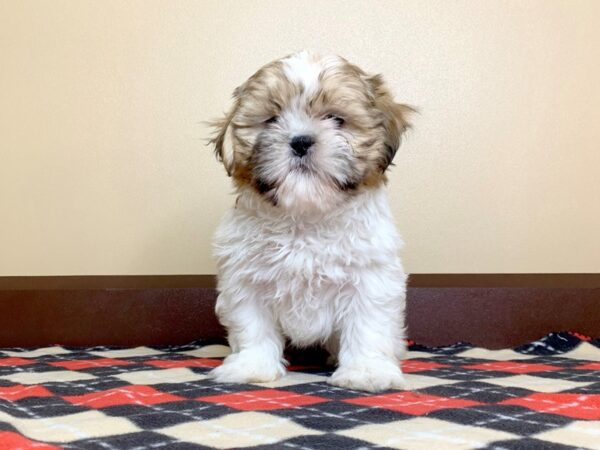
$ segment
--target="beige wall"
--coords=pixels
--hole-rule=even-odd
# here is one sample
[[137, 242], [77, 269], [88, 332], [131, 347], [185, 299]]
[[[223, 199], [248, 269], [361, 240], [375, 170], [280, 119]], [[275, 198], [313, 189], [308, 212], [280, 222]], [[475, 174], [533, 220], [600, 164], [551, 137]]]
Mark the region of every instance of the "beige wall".
[[302, 48], [337, 52], [371, 71], [383, 72], [400, 100], [420, 107], [421, 113], [397, 157], [389, 188], [394, 212], [407, 244], [403, 254], [410, 272], [600, 272], [600, 1], [295, 1], [26, 1], [0, 0], [0, 275], [213, 273], [209, 240], [220, 216], [233, 202], [228, 178], [203, 143], [208, 131], [201, 122], [220, 114], [227, 106], [231, 91], [264, 62]]

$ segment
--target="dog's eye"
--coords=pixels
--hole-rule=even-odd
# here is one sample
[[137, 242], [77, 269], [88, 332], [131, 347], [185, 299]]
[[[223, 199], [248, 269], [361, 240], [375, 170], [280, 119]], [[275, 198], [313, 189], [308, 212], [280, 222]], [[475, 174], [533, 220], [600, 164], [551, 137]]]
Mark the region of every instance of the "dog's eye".
[[263, 122], [266, 124], [271, 124], [277, 122], [277, 121], [279, 118], [279, 116], [273, 116]]
[[335, 122], [338, 127], [342, 126], [345, 122], [346, 121], [342, 118], [338, 116], [331, 114], [326, 115], [323, 119], [330, 120], [336, 121]]

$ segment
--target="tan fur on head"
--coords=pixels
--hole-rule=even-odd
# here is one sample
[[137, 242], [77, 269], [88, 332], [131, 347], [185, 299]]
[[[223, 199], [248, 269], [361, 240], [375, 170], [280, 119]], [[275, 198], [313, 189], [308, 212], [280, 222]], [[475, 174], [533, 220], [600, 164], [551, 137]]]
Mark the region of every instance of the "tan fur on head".
[[[369, 75], [356, 66], [337, 56], [319, 56], [305, 51], [270, 63], [259, 70], [234, 92], [234, 104], [225, 117], [212, 123], [215, 133], [210, 142], [214, 145], [215, 153], [239, 188], [250, 187], [274, 204], [291, 205], [295, 202], [308, 202], [303, 197], [313, 197], [315, 202], [336, 203], [359, 190], [384, 183], [386, 170], [391, 163], [400, 144], [402, 134], [408, 127], [407, 116], [413, 108], [395, 102], [381, 75]], [[307, 135], [314, 141], [307, 156], [295, 157], [290, 143], [294, 136]]]

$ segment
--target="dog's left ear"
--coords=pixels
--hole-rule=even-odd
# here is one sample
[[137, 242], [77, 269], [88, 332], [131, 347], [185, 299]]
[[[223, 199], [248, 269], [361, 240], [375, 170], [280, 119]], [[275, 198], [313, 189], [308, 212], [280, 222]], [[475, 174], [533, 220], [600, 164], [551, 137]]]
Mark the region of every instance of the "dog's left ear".
[[209, 122], [209, 125], [214, 129], [214, 133], [208, 142], [214, 146], [214, 153], [218, 160], [222, 162], [227, 172], [228, 176], [232, 175], [234, 167], [234, 154], [233, 145], [230, 134], [230, 127], [233, 114], [230, 112], [223, 118]]
[[401, 104], [395, 102], [381, 75], [378, 74], [366, 77], [365, 81], [368, 83], [374, 106], [383, 114], [383, 125], [385, 134], [384, 141], [384, 147], [381, 151], [380, 164], [383, 173], [391, 163], [400, 145], [402, 135], [410, 126], [408, 117], [417, 110], [407, 105]]
[[235, 164], [233, 139], [231, 135], [232, 121], [234, 115], [239, 105], [240, 94], [243, 87], [242, 85], [234, 90], [233, 95], [234, 103], [229, 112], [223, 118], [211, 121], [207, 124], [214, 129], [213, 135], [208, 142], [214, 146], [214, 153], [218, 160], [222, 162], [227, 172], [228, 176], [231, 176], [234, 170]]

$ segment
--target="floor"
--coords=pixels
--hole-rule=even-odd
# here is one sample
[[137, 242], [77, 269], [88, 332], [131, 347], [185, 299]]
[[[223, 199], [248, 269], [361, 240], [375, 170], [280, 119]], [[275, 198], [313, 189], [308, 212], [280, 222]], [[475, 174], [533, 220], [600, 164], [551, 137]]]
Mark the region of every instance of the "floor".
[[383, 448], [436, 450], [441, 449], [600, 449], [600, 342], [572, 333], [553, 333], [534, 343], [514, 349], [491, 351], [463, 344], [439, 348], [427, 348], [411, 343], [407, 359], [402, 363], [411, 390], [373, 394], [336, 388], [325, 383], [332, 369], [319, 362], [313, 366], [293, 356], [288, 376], [270, 384], [221, 385], [208, 380], [205, 374], [229, 352], [221, 343], [201, 341], [179, 347], [95, 348], [69, 348], [58, 346], [34, 349], [0, 349], [0, 449], [99, 449], [108, 450], [241, 448], [272, 449], [352, 449]]

